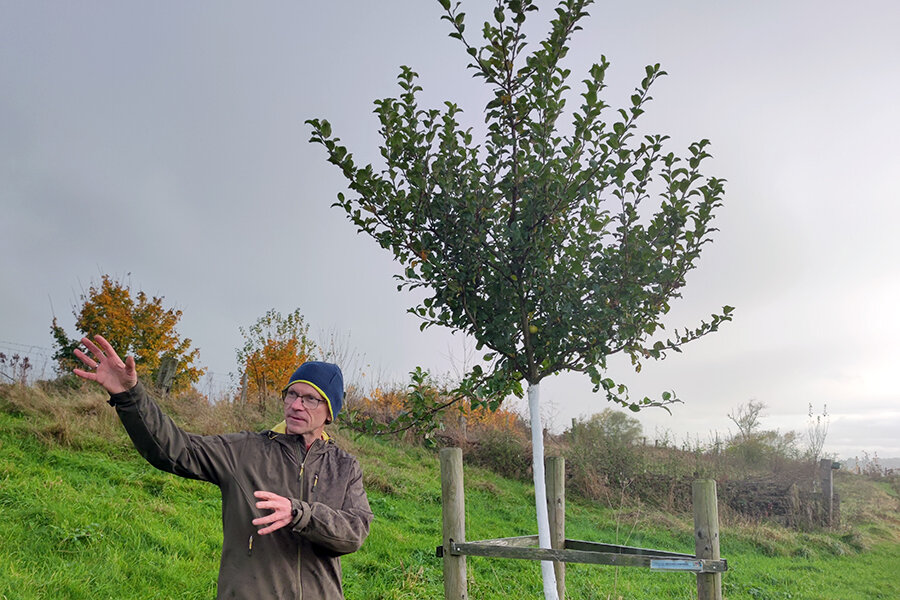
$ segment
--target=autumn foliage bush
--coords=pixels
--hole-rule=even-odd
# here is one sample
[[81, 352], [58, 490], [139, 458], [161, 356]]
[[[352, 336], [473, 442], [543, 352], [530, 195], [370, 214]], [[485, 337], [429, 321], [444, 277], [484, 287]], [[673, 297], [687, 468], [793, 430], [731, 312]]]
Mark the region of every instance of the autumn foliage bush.
[[181, 310], [163, 307], [163, 297], [151, 297], [141, 290], [134, 293], [130, 285], [104, 274], [99, 284], [93, 284], [80, 296], [81, 306], [72, 308], [79, 336], [72, 340], [54, 317], [50, 328], [56, 345], [54, 357], [60, 372], [69, 372], [75, 367], [81, 366], [73, 351], [80, 346], [80, 338], [100, 334], [107, 339], [121, 356], [134, 355], [138, 376], [145, 381], [155, 381], [164, 357], [176, 360], [175, 376], [171, 386], [172, 391], [187, 390], [207, 371], [195, 364], [199, 356], [199, 349], [191, 348], [192, 339], [182, 338], [175, 328], [183, 315]]
[[248, 328], [238, 328], [244, 339], [244, 345], [236, 351], [237, 362], [242, 370], [242, 390], [241, 397], [252, 403], [262, 404], [278, 396], [291, 375], [302, 363], [315, 358], [316, 346], [309, 338], [308, 327], [298, 308], [285, 316], [275, 309], [270, 309], [252, 325]]
[[[467, 464], [485, 467], [505, 476], [520, 479], [526, 478], [530, 472], [531, 452], [527, 425], [517, 413], [502, 408], [492, 411], [484, 406], [473, 407], [469, 401], [461, 400], [441, 413], [438, 429], [423, 437], [420, 432], [411, 430], [403, 431], [406, 441], [420, 441], [424, 438], [431, 443], [463, 447]], [[348, 404], [351, 422], [369, 418], [388, 432], [393, 421], [408, 409], [408, 390], [397, 386], [379, 386]], [[439, 404], [443, 393], [434, 386], [429, 390]]]

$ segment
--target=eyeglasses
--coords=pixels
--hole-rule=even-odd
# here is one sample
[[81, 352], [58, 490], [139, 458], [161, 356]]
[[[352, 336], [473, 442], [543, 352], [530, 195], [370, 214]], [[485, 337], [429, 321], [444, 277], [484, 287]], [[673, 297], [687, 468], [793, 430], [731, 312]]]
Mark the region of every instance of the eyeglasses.
[[292, 404], [299, 398], [305, 408], [312, 410], [316, 409], [321, 403], [326, 401], [311, 395], [300, 395], [292, 390], [288, 390], [284, 395], [283, 398], [286, 403]]

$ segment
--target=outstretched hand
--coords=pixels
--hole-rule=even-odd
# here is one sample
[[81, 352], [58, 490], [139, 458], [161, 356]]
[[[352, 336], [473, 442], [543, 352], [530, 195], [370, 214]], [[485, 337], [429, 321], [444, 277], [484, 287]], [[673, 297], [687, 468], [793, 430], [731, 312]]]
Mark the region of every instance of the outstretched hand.
[[87, 367], [93, 371], [77, 368], [73, 370], [74, 374], [86, 380], [95, 381], [105, 388], [108, 393], [113, 394], [120, 393], [132, 389], [138, 382], [134, 358], [130, 355], [123, 361], [106, 339], [99, 335], [94, 335], [96, 344], [87, 337], [83, 337], [81, 341], [94, 358], [77, 348], [74, 352], [75, 356]]

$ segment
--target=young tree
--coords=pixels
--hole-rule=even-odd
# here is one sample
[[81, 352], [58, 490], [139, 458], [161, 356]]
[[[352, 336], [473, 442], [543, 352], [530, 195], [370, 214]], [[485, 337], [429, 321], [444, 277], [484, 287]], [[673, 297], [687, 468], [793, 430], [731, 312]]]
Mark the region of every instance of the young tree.
[[[723, 196], [723, 180], [702, 176], [700, 166], [707, 157], [707, 139], [691, 144], [685, 158], [663, 149], [667, 135], [636, 136], [636, 128], [654, 82], [665, 73], [657, 65], [649, 66], [629, 105], [607, 118], [607, 106], [600, 97], [608, 64], [603, 56], [584, 79], [581, 105], [571, 112], [571, 128], [561, 132], [559, 121], [566, 112], [569, 71], [561, 65], [590, 0], [561, 0], [547, 36], [528, 54], [523, 28], [527, 15], [538, 8], [532, 0], [497, 0], [492, 20], [482, 25], [483, 45], [470, 44], [459, 3], [439, 0], [453, 37], [462, 43], [471, 60], [469, 68], [491, 88], [493, 96], [485, 108], [486, 131], [480, 144], [471, 129], [461, 129], [457, 119], [461, 109], [451, 101], [440, 109], [420, 109], [417, 100], [417, 74], [401, 66], [399, 97], [377, 100], [384, 167], [357, 166], [326, 120], [312, 119], [312, 141], [324, 145], [330, 162], [342, 169], [353, 195], [338, 194], [338, 203], [360, 230], [369, 234], [403, 265], [399, 288], [426, 290], [425, 300], [409, 310], [422, 319], [422, 328], [438, 325], [464, 331], [490, 352], [465, 375], [452, 401], [467, 396], [495, 408], [509, 393], [522, 394], [521, 379], [528, 383], [540, 545], [549, 548], [538, 384], [547, 376], [562, 371], [585, 372], [608, 399], [634, 409], [677, 401], [668, 391], [658, 400], [630, 400], [626, 388], [606, 375], [607, 357], [620, 352], [629, 355], [635, 368], [710, 332], [731, 318], [731, 306], [696, 326], [659, 339], [664, 317], [713, 232], [711, 222]], [[556, 597], [552, 567], [543, 563], [545, 596]], [[422, 417], [445, 404], [412, 406], [409, 418]]]
[[308, 328], [298, 308], [285, 316], [274, 309], [270, 309], [252, 325], [248, 329], [238, 328], [244, 339], [244, 345], [236, 350], [237, 361], [241, 368], [242, 378], [246, 376], [246, 393], [248, 398], [254, 398], [261, 404], [272, 396], [277, 395], [294, 370], [302, 363], [312, 358], [315, 351], [315, 344], [308, 338]]
[[823, 404], [823, 409], [821, 414], [815, 414], [811, 401], [808, 408], [808, 419], [806, 432], [807, 450], [807, 454], [812, 464], [815, 466], [823, 455], [823, 451], [829, 427], [830, 419], [827, 409], [827, 405]]
[[740, 405], [727, 415], [730, 420], [738, 427], [738, 439], [741, 441], [747, 441], [758, 435], [761, 429], [761, 424], [760, 420], [764, 413], [766, 407], [765, 403], [752, 399], [745, 404]]
[[56, 347], [54, 357], [60, 370], [67, 372], [78, 365], [72, 351], [78, 347], [82, 336], [101, 334], [124, 355], [133, 354], [139, 376], [154, 381], [163, 358], [173, 358], [177, 363], [172, 390], [187, 389], [205, 373], [205, 369], [194, 366], [200, 350], [191, 348], [191, 340], [180, 336], [176, 330], [183, 311], [163, 307], [163, 297], [151, 297], [139, 290], [133, 297], [131, 287], [104, 274], [99, 285], [92, 284], [86, 293], [81, 294], [81, 308], [73, 308], [77, 329], [81, 335], [71, 340], [54, 316], [51, 327]]

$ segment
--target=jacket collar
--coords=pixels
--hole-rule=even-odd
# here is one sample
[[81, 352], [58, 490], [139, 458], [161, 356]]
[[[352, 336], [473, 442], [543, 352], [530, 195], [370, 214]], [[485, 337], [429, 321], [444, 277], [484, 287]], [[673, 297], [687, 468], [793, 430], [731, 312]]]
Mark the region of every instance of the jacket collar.
[[[286, 421], [282, 421], [276, 425], [271, 429], [274, 433], [287, 434], [286, 429]], [[322, 433], [321, 439], [327, 443], [332, 439], [324, 429]]]

